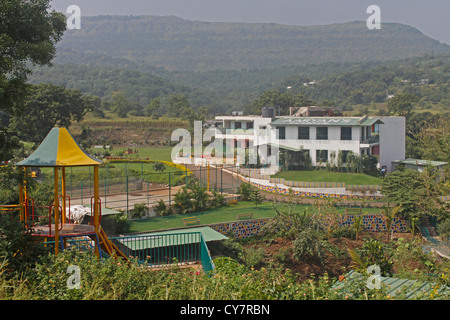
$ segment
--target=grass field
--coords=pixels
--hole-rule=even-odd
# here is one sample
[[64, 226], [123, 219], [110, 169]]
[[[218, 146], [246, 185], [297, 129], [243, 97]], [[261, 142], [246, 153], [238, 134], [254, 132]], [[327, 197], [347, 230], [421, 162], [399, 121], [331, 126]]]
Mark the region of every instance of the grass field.
[[335, 172], [321, 171], [315, 170], [317, 171], [291, 171], [281, 172], [273, 176], [277, 178], [284, 178], [291, 181], [318, 182], [344, 182], [348, 185], [380, 185], [383, 179], [360, 173], [343, 173]]
[[[200, 225], [204, 225], [218, 223], [236, 221], [236, 215], [243, 213], [248, 213], [253, 212], [253, 219], [270, 218], [274, 218], [276, 214], [273, 202], [265, 202], [255, 207], [255, 203], [248, 201], [239, 201], [237, 205], [230, 205], [205, 211], [200, 213], [184, 214], [183, 215], [177, 214], [167, 216], [153, 217], [146, 219], [132, 221], [130, 233], [152, 231], [179, 228], [185, 228], [181, 218], [192, 217], [198, 217], [200, 220]], [[380, 212], [380, 209], [374, 208], [368, 208], [363, 210], [364, 213], [371, 213]], [[305, 205], [295, 205], [296, 210], [302, 210], [305, 208], [312, 208], [312, 206], [304, 204]], [[338, 207], [335, 211], [339, 214], [345, 214], [345, 207]], [[282, 208], [286, 205], [280, 203], [274, 205], [278, 208]]]
[[[171, 154], [173, 147], [166, 147], [160, 146], [162, 147], [142, 147], [138, 148], [138, 153], [126, 155], [123, 156], [130, 159], [146, 159], [158, 161], [171, 161]], [[112, 156], [117, 156], [121, 152], [125, 151], [128, 148], [116, 148], [112, 150]]]

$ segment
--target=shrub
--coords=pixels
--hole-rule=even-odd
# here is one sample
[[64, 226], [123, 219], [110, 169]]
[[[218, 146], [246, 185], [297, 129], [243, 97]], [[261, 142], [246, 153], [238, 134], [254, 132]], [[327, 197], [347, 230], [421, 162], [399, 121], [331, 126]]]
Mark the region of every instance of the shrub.
[[325, 254], [325, 249], [323, 236], [323, 232], [311, 227], [306, 227], [300, 232], [296, 238], [293, 243], [293, 258], [299, 261], [308, 256], [315, 258], [319, 258], [321, 261]]
[[250, 183], [243, 183], [239, 186], [238, 191], [238, 193], [241, 197], [242, 200], [250, 200], [251, 195], [252, 187]]
[[128, 233], [130, 229], [131, 225], [131, 223], [128, 219], [126, 215], [122, 212], [121, 214], [115, 215], [114, 219], [115, 221], [115, 233], [118, 234]]
[[6, 274], [11, 275], [15, 273], [21, 273], [34, 266], [34, 265], [38, 260], [40, 255], [44, 254], [46, 250], [41, 244], [40, 242], [33, 241], [30, 229], [27, 229], [22, 222], [15, 218], [11, 218], [9, 214], [0, 214], [0, 261], [8, 261], [7, 270]]
[[166, 205], [163, 199], [160, 199], [155, 207], [155, 211], [156, 211], [158, 215], [163, 216], [168, 214], [167, 206]]
[[143, 203], [140, 204], [134, 204], [134, 208], [131, 210], [130, 211], [132, 218], [141, 218], [148, 214], [148, 207]]
[[244, 249], [241, 255], [241, 258], [246, 266], [259, 267], [263, 264], [263, 261], [266, 256], [266, 251], [262, 248], [249, 247]]
[[450, 219], [441, 222], [437, 224], [437, 231], [438, 233], [444, 240], [450, 238]]
[[225, 203], [225, 196], [214, 190], [212, 190], [211, 205], [211, 206], [216, 207], [220, 207], [224, 205]]

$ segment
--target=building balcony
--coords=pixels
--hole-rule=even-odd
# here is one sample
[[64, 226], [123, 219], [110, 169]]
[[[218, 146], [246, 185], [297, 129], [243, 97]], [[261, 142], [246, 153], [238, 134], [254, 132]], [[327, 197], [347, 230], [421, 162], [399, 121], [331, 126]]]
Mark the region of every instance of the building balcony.
[[226, 135], [242, 135], [253, 136], [254, 132], [254, 129], [235, 129], [229, 128], [220, 127], [216, 128], [221, 134]]
[[378, 133], [373, 134], [369, 137], [360, 141], [362, 145], [363, 144], [376, 144], [380, 142], [380, 138]]

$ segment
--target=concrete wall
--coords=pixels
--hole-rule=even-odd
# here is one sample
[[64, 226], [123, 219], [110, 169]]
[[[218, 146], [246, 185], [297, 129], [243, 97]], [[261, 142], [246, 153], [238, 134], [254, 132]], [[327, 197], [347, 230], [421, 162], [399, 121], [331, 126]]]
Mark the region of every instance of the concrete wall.
[[387, 166], [387, 172], [392, 172], [392, 166], [391, 162], [394, 160], [404, 160], [405, 158], [406, 125], [406, 121], [405, 117], [399, 116], [394, 117], [380, 117], [380, 119], [384, 124], [380, 124], [380, 166]]

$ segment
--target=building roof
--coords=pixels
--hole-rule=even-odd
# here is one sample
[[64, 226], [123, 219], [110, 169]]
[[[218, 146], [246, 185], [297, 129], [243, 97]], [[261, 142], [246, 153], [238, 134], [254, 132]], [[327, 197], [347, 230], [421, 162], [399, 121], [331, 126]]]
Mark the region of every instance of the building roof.
[[314, 126], [370, 126], [376, 123], [384, 124], [379, 118], [370, 117], [364, 116], [366, 117], [280, 117], [270, 123], [273, 126], [286, 126], [290, 125], [297, 126], [305, 125]]
[[414, 159], [409, 158], [405, 160], [395, 160], [391, 162], [396, 163], [409, 165], [424, 166], [430, 166], [428, 165], [435, 166], [440, 166], [448, 164], [448, 162], [428, 160]]
[[82, 149], [76, 142], [66, 128], [53, 128], [32, 155], [17, 164], [17, 166], [36, 167], [48, 167], [85, 166], [98, 165], [103, 162], [91, 156]]
[[[422, 281], [389, 277], [380, 276], [376, 276], [379, 281], [380, 287], [384, 287], [387, 294], [393, 297], [400, 295], [402, 296], [404, 295], [406, 299], [412, 299], [419, 298], [423, 295], [428, 295], [434, 292], [438, 294], [442, 292], [448, 292], [450, 289], [450, 287], [443, 285], [439, 285], [432, 283]], [[363, 279], [361, 275], [353, 270], [348, 273], [345, 276], [346, 279], [352, 279], [360, 277]], [[338, 290], [345, 286], [343, 282], [338, 282], [332, 287], [336, 290]]]
[[[128, 247], [132, 250], [141, 250], [149, 248], [163, 247], [177, 245], [183, 245], [193, 243], [197, 243], [201, 240], [197, 235], [201, 233], [205, 242], [229, 239], [226, 236], [209, 227], [195, 227], [193, 228], [179, 229], [148, 233], [144, 234], [140, 234], [133, 240], [126, 239], [122, 240], [118, 237], [117, 240]], [[163, 235], [173, 235], [173, 237], [163, 237]]]

